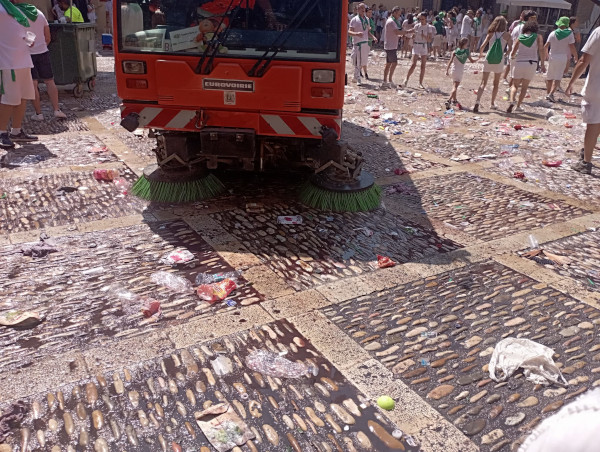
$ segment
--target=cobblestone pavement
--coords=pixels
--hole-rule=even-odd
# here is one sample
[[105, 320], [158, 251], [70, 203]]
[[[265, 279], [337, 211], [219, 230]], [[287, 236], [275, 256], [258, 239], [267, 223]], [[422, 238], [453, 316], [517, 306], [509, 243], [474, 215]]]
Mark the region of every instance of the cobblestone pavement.
[[[533, 428], [581, 393], [600, 384], [600, 345], [598, 338], [600, 287], [598, 178], [583, 176], [568, 169], [581, 149], [583, 133], [577, 97], [552, 104], [544, 100], [543, 77], [536, 76], [522, 115], [489, 110], [489, 88], [477, 114], [470, 112], [483, 65], [468, 65], [458, 97], [464, 108], [447, 111], [444, 103], [451, 89], [442, 74], [447, 61], [428, 62], [425, 89], [416, 89], [418, 73], [406, 88], [380, 90], [383, 62], [380, 50], [372, 53], [368, 84], [346, 86], [342, 139], [367, 158], [366, 168], [383, 188], [383, 204], [372, 213], [344, 214], [316, 211], [299, 204], [295, 196], [302, 180], [298, 175], [219, 175], [228, 189], [216, 199], [184, 205], [148, 203], [123, 195], [123, 187], [93, 179], [94, 168], [119, 169], [125, 181], [132, 182], [146, 165], [154, 162], [154, 141], [144, 132], [128, 133], [119, 126], [119, 106], [110, 52], [99, 52], [97, 89], [74, 99], [69, 86], [61, 87], [60, 100], [68, 120], [53, 120], [42, 89], [45, 122], [25, 121], [25, 130], [39, 135], [40, 141], [0, 153], [0, 312], [17, 309], [37, 311], [44, 319], [38, 326], [21, 329], [0, 328], [0, 411], [23, 399], [29, 412], [0, 448], [0, 452], [108, 450], [214, 450], [195, 414], [223, 402], [253, 438], [233, 451], [309, 451], [414, 450], [451, 452], [514, 451]], [[495, 345], [505, 337], [525, 337], [550, 347], [569, 385], [534, 385], [520, 371], [503, 383], [489, 379], [488, 364]], [[296, 378], [267, 377], [248, 368], [245, 359], [253, 349], [265, 349], [319, 371]], [[241, 274], [227, 304], [202, 302], [193, 290], [197, 274], [236, 271]], [[181, 294], [158, 283], [151, 275], [163, 270], [188, 281]], [[185, 265], [172, 267], [159, 260], [177, 247], [189, 250], [195, 258]], [[532, 243], [564, 260], [562, 266], [547, 258], [526, 259]], [[42, 257], [24, 255], [40, 240], [57, 250]], [[141, 311], [153, 299], [161, 303], [161, 314], [146, 319]], [[384, 411], [375, 401], [384, 394], [397, 401], [394, 410]], [[279, 215], [302, 215], [302, 225], [277, 224]], [[398, 264], [388, 269], [377, 268], [376, 255], [387, 255]], [[248, 213], [246, 203], [263, 203], [264, 213]], [[401, 58], [396, 81], [404, 77], [409, 61]], [[508, 107], [501, 88], [497, 106]], [[563, 162], [559, 167], [545, 166], [543, 162]]]

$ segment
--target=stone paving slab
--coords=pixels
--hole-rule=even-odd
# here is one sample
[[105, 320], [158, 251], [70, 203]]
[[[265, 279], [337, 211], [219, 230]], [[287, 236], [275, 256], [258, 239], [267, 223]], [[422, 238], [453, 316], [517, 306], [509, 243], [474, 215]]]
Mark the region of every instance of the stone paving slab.
[[[38, 394], [26, 400], [32, 407], [19, 433], [8, 440], [14, 452], [26, 437], [26, 446], [34, 450], [93, 450], [105, 452], [110, 450], [149, 451], [213, 450], [196, 421], [196, 413], [220, 403], [227, 403], [251, 433], [252, 439], [237, 450], [247, 451], [351, 450], [403, 451], [420, 450], [406, 434], [399, 441], [392, 436], [395, 428], [363, 394], [354, 386], [286, 320], [262, 326], [243, 333], [227, 336], [209, 343], [199, 344], [153, 360], [55, 389], [48, 394]], [[246, 367], [245, 358], [253, 349], [269, 350], [280, 354], [287, 359], [313, 366], [319, 373], [297, 379], [276, 378], [260, 374]], [[232, 370], [220, 373], [217, 358]]]
[[[470, 437], [482, 445], [482, 450], [515, 450], [515, 441], [569, 400], [593, 386], [599, 385], [600, 344], [596, 337], [600, 316], [599, 311], [497, 263], [487, 262], [420, 280], [388, 290], [321, 309], [332, 321]], [[488, 365], [495, 344], [505, 337], [524, 337], [553, 348], [556, 352], [554, 358], [569, 383], [568, 388], [537, 386], [526, 380], [520, 370], [506, 382], [496, 383], [489, 378]]]
[[0, 174], [20, 168], [30, 171], [34, 171], [39, 168], [52, 168], [73, 166], [96, 165], [101, 168], [102, 163], [118, 161], [117, 157], [105, 146], [103, 142], [94, 135], [81, 133], [76, 135], [72, 134], [47, 137], [42, 141], [20, 146], [9, 152], [4, 153], [0, 159]]
[[589, 211], [574, 207], [564, 202], [554, 200], [485, 178], [468, 173], [458, 173], [447, 175], [401, 183], [386, 189], [392, 199], [406, 205], [407, 209], [415, 209], [415, 206], [425, 210], [427, 215], [436, 218], [477, 238], [486, 241], [507, 236], [521, 231], [538, 228], [554, 223], [568, 220], [589, 213]]
[[390, 141], [384, 137], [374, 133], [369, 129], [348, 122], [344, 122], [342, 132], [342, 138], [351, 144], [351, 148], [362, 153], [365, 159], [365, 169], [378, 178], [392, 176], [395, 170], [406, 171], [410, 173], [426, 170], [432, 168], [445, 166], [416, 156], [407, 149], [403, 150], [399, 148], [398, 140]]
[[[195, 293], [179, 294], [152, 282], [149, 275], [158, 271], [168, 271], [194, 282], [198, 273], [229, 272], [235, 270], [195, 232], [182, 221], [170, 223], [156, 223], [120, 228], [106, 231], [60, 237], [52, 240], [59, 251], [42, 258], [23, 257], [19, 252], [20, 246], [0, 247], [0, 311], [15, 308], [35, 310], [46, 316], [46, 320], [34, 329], [17, 331], [6, 328], [0, 329], [0, 342], [3, 352], [0, 358], [0, 368], [24, 366], [41, 355], [76, 348], [106, 344], [112, 340], [133, 337], [174, 324], [183, 323], [189, 319], [210, 316], [220, 311], [236, 311], [239, 307], [263, 301], [264, 297], [255, 290], [241, 276], [238, 289], [228, 297], [238, 303], [238, 307], [229, 307], [223, 303], [210, 304], [199, 299]], [[149, 296], [160, 301], [163, 312], [162, 318], [156, 322], [143, 318], [140, 303], [119, 299], [109, 293], [109, 287], [120, 287], [142, 296]], [[169, 251], [183, 246], [194, 254], [195, 259], [185, 267], [174, 270], [158, 261]]]
[[596, 292], [600, 292], [600, 250], [595, 246], [600, 239], [600, 230], [594, 230], [571, 236], [543, 244], [541, 248], [555, 254], [562, 256], [567, 257], [571, 260], [570, 264], [561, 266], [548, 262], [539, 262], [538, 265], [543, 265], [562, 276], [569, 277], [577, 281], [583, 287], [590, 291]]
[[[266, 205], [264, 214], [250, 214], [238, 209], [213, 214], [212, 218], [276, 273], [297, 290], [373, 271], [376, 267], [377, 254], [385, 255], [400, 263], [417, 260], [425, 256], [447, 252], [461, 247], [457, 244], [437, 235], [433, 230], [396, 217], [382, 209], [367, 213], [324, 213], [288, 202]], [[304, 222], [300, 225], [285, 225], [277, 223], [277, 216], [301, 215]]]
[[[81, 223], [86, 221], [130, 215], [141, 212], [147, 203], [132, 197], [125, 197], [113, 183], [95, 181], [91, 172], [75, 172], [37, 176], [32, 174], [21, 179], [16, 178], [0, 182], [6, 197], [0, 200], [0, 232], [11, 233], [40, 229], [47, 227]], [[125, 166], [121, 172], [123, 178], [131, 182], [135, 180], [133, 173]]]

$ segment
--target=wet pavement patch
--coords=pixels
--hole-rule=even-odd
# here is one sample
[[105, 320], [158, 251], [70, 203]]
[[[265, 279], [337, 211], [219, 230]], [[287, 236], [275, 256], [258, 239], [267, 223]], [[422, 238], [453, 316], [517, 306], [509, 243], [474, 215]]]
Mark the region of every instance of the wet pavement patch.
[[343, 129], [342, 138], [350, 143], [350, 148], [361, 153], [365, 159], [365, 169], [377, 178], [392, 176], [396, 174], [412, 173], [438, 167], [443, 167], [444, 165], [428, 161], [415, 154], [407, 149], [400, 149], [397, 142], [391, 142], [384, 137], [374, 133], [372, 130], [349, 123], [345, 121]]
[[[0, 201], [0, 233], [12, 233], [39, 229], [52, 226], [73, 225], [91, 221], [130, 215], [142, 212], [146, 203], [132, 197], [125, 197], [113, 183], [96, 181], [90, 172], [72, 172], [65, 174], [31, 175], [22, 179], [6, 179], [0, 185], [5, 195]], [[135, 175], [126, 167], [121, 169], [123, 178], [130, 182], [135, 181]]]
[[[20, 247], [12, 246], [0, 248], [0, 311], [15, 309], [38, 311], [46, 316], [46, 320], [34, 329], [21, 331], [0, 327], [0, 370], [25, 365], [44, 354], [62, 352], [75, 348], [86, 348], [104, 344], [113, 339], [133, 337], [170, 325], [181, 323], [227, 310], [234, 311], [241, 306], [261, 302], [264, 297], [255, 290], [241, 276], [238, 289], [227, 298], [237, 302], [237, 307], [230, 307], [223, 303], [211, 305], [203, 301], [194, 293], [180, 294], [151, 282], [150, 275], [158, 271], [168, 271], [194, 282], [198, 273], [230, 272], [234, 270], [195, 232], [182, 221], [170, 223], [152, 223], [151, 227], [142, 225], [51, 239], [58, 251], [40, 259], [25, 257], [19, 253]], [[140, 302], [119, 299], [110, 293], [109, 287], [125, 289], [141, 296], [148, 296], [161, 302], [162, 316], [158, 321], [143, 319]], [[183, 267], [174, 269], [158, 261], [168, 252], [182, 246], [194, 254], [194, 260]]]
[[[435, 177], [411, 182], [411, 189], [389, 195], [396, 199], [401, 198], [409, 208], [414, 206], [425, 209], [427, 215], [436, 218], [477, 238], [486, 241], [500, 238], [522, 231], [543, 227], [547, 225], [572, 219], [591, 212], [570, 205], [564, 202], [551, 199], [468, 173], [459, 173], [451, 175]], [[385, 189], [391, 191], [392, 186]]]
[[[162, 357], [74, 384], [56, 388], [50, 393], [37, 395], [25, 400], [32, 407], [19, 432], [9, 439], [9, 444], [18, 445], [25, 436], [30, 450], [68, 450], [108, 450], [149, 451], [214, 450], [196, 421], [196, 413], [223, 403], [227, 404], [251, 439], [239, 450], [250, 451], [349, 450], [414, 451], [419, 449], [405, 434], [400, 440], [394, 438], [395, 427], [348, 380], [287, 322], [277, 322], [242, 333], [224, 337], [214, 342], [183, 349]], [[300, 378], [287, 379], [264, 375], [248, 368], [244, 362], [249, 353], [259, 349], [273, 351], [288, 360], [305, 364], [316, 371]]]
[[[211, 216], [228, 232], [237, 238], [245, 247], [297, 290], [373, 271], [379, 254], [388, 256], [398, 263], [415, 261], [427, 256], [454, 250], [462, 246], [436, 234], [433, 230], [396, 217], [383, 209], [365, 213], [325, 213], [289, 203], [265, 204], [265, 213], [251, 214], [239, 209], [216, 213]], [[302, 215], [302, 225], [278, 224], [278, 216]]]
[[[584, 304], [497, 263], [482, 263], [328, 307], [322, 310], [333, 322], [464, 432], [482, 446], [482, 450], [489, 450], [506, 439], [513, 441], [528, 432], [543, 419], [577, 395], [600, 383], [600, 346], [595, 338], [600, 321], [600, 311]], [[505, 382], [497, 383], [490, 379], [487, 366], [496, 343], [507, 337], [524, 337], [555, 349], [554, 359], [569, 383], [568, 388], [536, 385], [526, 380], [520, 370]]]
[[67, 109], [63, 112], [67, 115], [67, 119], [55, 119], [52, 112], [43, 112], [45, 117], [45, 121], [37, 121], [30, 119], [31, 115], [35, 112], [29, 108], [23, 122], [23, 127], [29, 134], [38, 135], [50, 135], [65, 132], [76, 132], [89, 131], [87, 125], [72, 112]]
[[89, 134], [80, 134], [76, 135], [65, 135], [54, 137], [47, 137], [41, 142], [28, 143], [6, 153], [0, 159], [1, 172], [18, 168], [30, 170], [40, 168], [92, 165], [100, 165], [107, 162], [117, 162], [117, 158], [96, 136]]
[[562, 276], [569, 277], [581, 283], [587, 290], [594, 291], [600, 291], [600, 251], [595, 245], [600, 241], [600, 231], [594, 230], [563, 238], [556, 241], [543, 244], [542, 248], [547, 251], [569, 259], [571, 263], [563, 265], [557, 265], [551, 262], [542, 262], [541, 264], [553, 270]]

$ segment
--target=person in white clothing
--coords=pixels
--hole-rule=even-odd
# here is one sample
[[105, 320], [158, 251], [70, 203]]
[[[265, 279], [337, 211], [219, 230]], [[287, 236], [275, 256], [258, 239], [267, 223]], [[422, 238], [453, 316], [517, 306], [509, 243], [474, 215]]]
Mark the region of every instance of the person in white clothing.
[[[36, 141], [37, 137], [28, 134], [21, 129], [22, 122], [26, 111], [26, 102], [35, 98], [31, 73], [33, 65], [28, 47], [34, 44], [35, 35], [29, 31], [30, 21], [37, 16], [37, 9], [32, 5], [15, 5], [7, 0], [0, 0], [0, 145], [1, 149], [11, 149], [15, 147], [15, 142], [27, 142]], [[12, 119], [12, 130], [8, 132], [8, 124]]]
[[458, 48], [453, 52], [446, 69], [446, 76], [450, 76], [450, 68], [452, 67], [451, 77], [453, 82], [453, 88], [446, 104], [446, 109], [449, 110], [453, 104], [457, 106], [458, 110], [462, 108], [457, 99], [457, 92], [464, 74], [464, 67], [467, 60], [473, 63], [477, 62], [470, 57], [469, 44], [469, 40], [466, 36], [459, 40]]
[[511, 61], [513, 81], [510, 93], [510, 103], [507, 112], [511, 114], [515, 106], [515, 99], [518, 88], [521, 89], [516, 106], [516, 111], [523, 111], [521, 105], [526, 95], [528, 86], [535, 75], [539, 61], [542, 72], [545, 72], [544, 53], [544, 45], [542, 36], [538, 34], [539, 27], [537, 23], [530, 21], [523, 25], [521, 34], [515, 42], [513, 48], [511, 55]]
[[[30, 20], [30, 31], [36, 35], [35, 43], [29, 49], [31, 55], [33, 66], [31, 70], [35, 93], [35, 98], [33, 102], [35, 113], [30, 119], [40, 121], [44, 121], [44, 116], [41, 112], [41, 106], [39, 89], [38, 85], [41, 80], [45, 84], [53, 109], [54, 117], [58, 119], [64, 119], [68, 117], [60, 110], [59, 101], [58, 90], [55, 83], [50, 58], [50, 54], [47, 46], [50, 42], [51, 38], [48, 22], [43, 13], [38, 8], [36, 20]], [[26, 1], [20, 0], [19, 3], [26, 3]]]
[[428, 54], [428, 48], [427, 44], [433, 40], [433, 34], [430, 27], [427, 23], [427, 12], [421, 12], [418, 16], [418, 23], [414, 26], [413, 31], [414, 36], [413, 40], [412, 63], [402, 85], [406, 86], [410, 78], [416, 67], [417, 61], [420, 61], [420, 72], [419, 87], [424, 90], [423, 82], [425, 74], [426, 65]]
[[97, 17], [95, 5], [93, 4], [92, 0], [87, 0], [87, 13], [88, 19], [90, 23], [95, 24], [97, 20]]
[[494, 74], [493, 86], [491, 98], [491, 109], [496, 110], [495, 100], [498, 92], [500, 79], [504, 68], [504, 57], [509, 54], [512, 48], [512, 39], [510, 33], [507, 32], [507, 20], [502, 16], [497, 16], [488, 28], [488, 33], [479, 51], [481, 56], [488, 44], [489, 48], [484, 60], [484, 65], [481, 83], [477, 92], [477, 98], [473, 110], [475, 112], [479, 112], [480, 102], [488, 81], [490, 73]]
[[367, 70], [369, 50], [370, 50], [368, 45], [369, 37], [371, 36], [374, 42], [377, 42], [377, 38], [370, 33], [370, 27], [368, 19], [366, 16], [366, 6], [363, 2], [358, 5], [358, 14], [351, 19], [349, 26], [348, 34], [352, 37], [353, 42], [352, 59], [354, 66], [354, 82], [361, 84], [361, 69]]
[[470, 42], [473, 32], [473, 22], [474, 14], [472, 10], [469, 10], [462, 20], [461, 27], [461, 33], [460, 38], [468, 38]]
[[565, 93], [566, 95], [571, 96], [575, 82], [579, 79], [589, 65], [589, 71], [581, 94], [583, 98], [582, 103], [582, 120], [586, 125], [586, 129], [584, 141], [584, 147], [580, 153], [581, 160], [572, 166], [573, 169], [584, 174], [591, 174], [592, 168], [592, 155], [598, 139], [600, 135], [600, 26], [592, 32], [582, 50], [582, 55], [576, 65]]
[[547, 100], [555, 102], [554, 94], [558, 88], [560, 82], [563, 76], [565, 66], [571, 56], [577, 61], [577, 52], [575, 46], [575, 37], [573, 32], [569, 27], [569, 17], [560, 17], [556, 23], [559, 28], [551, 32], [544, 47], [545, 54], [548, 61], [548, 70], [546, 74]]

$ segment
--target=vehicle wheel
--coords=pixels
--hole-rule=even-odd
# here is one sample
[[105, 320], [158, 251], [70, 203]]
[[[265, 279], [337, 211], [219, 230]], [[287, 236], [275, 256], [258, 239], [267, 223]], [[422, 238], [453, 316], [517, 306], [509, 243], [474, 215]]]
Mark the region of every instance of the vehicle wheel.
[[90, 91], [94, 91], [95, 89], [96, 83], [96, 79], [94, 78], [92, 78], [88, 80], [87, 84]]
[[74, 87], [73, 92], [74, 97], [79, 98], [83, 96], [83, 85], [80, 83], [79, 83]]

